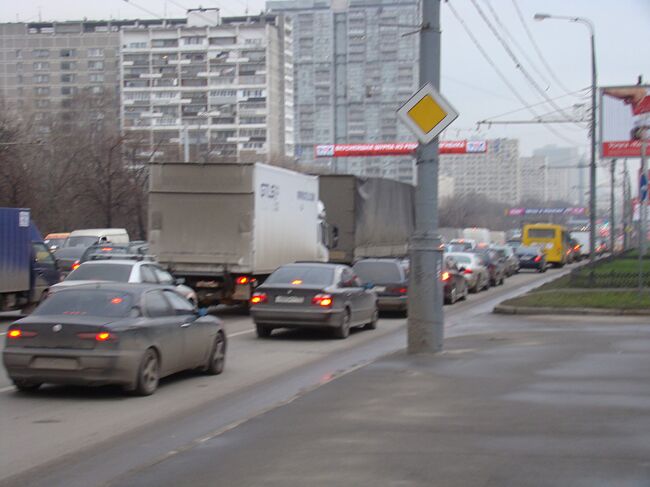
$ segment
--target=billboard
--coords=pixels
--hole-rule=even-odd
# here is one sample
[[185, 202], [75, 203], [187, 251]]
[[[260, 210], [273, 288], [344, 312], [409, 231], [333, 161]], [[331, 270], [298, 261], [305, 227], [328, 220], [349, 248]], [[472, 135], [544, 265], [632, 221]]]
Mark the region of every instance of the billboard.
[[[607, 158], [620, 157], [641, 157], [641, 139], [650, 140], [650, 85], [633, 85], [629, 86], [605, 87], [600, 89], [600, 125], [601, 157]], [[647, 154], [650, 154], [650, 147], [647, 147]]]
[[554, 215], [561, 215], [580, 216], [588, 214], [586, 207], [559, 207], [557, 208], [511, 208], [505, 211], [507, 216], [531, 216]]
[[[390, 143], [373, 143], [351, 144], [321, 144], [315, 146], [315, 157], [348, 157], [371, 156], [391, 156], [410, 155], [414, 153], [418, 146], [418, 142], [394, 142]], [[483, 153], [487, 152], [487, 140], [460, 140], [456, 141], [446, 140], [441, 140], [439, 143], [439, 154], [456, 154]]]

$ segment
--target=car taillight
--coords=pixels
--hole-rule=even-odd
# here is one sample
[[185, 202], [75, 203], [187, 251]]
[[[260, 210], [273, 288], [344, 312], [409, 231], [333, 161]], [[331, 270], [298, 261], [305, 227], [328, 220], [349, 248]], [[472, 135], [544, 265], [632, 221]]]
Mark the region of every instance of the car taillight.
[[471, 274], [474, 272], [470, 269], [466, 269], [462, 272], [465, 274]]
[[539, 256], [537, 256], [534, 258], [534, 262], [540, 262], [541, 260], [541, 256], [537, 255]]
[[15, 328], [10, 330], [9, 330], [7, 334], [8, 338], [16, 339], [21, 338], [29, 338], [37, 336], [37, 333], [32, 331], [28, 331], [22, 330], [19, 328]]
[[450, 276], [450, 273], [448, 272], [443, 272], [441, 276], [442, 281], [446, 281], [449, 280]]
[[574, 245], [574, 250], [578, 251], [580, 248], [579, 244], [578, 246], [577, 244], [575, 247]]
[[323, 307], [331, 307], [333, 300], [332, 296], [329, 294], [318, 294], [312, 298], [312, 304], [317, 305]]
[[408, 288], [404, 287], [398, 289], [398, 292], [403, 295], [408, 293]]
[[98, 342], [117, 341], [117, 335], [106, 331], [100, 332], [83, 332], [77, 333], [78, 338], [85, 340], [94, 340]]
[[236, 280], [236, 284], [240, 285], [244, 285], [249, 283], [250, 282], [250, 278], [247, 276], [238, 276]]
[[73, 271], [77, 269], [80, 265], [80, 261], [78, 260], [76, 260], [73, 264], [71, 268], [72, 271], [73, 269]]
[[249, 302], [253, 305], [262, 303], [266, 303], [268, 299], [266, 293], [261, 292], [258, 292], [254, 293]]

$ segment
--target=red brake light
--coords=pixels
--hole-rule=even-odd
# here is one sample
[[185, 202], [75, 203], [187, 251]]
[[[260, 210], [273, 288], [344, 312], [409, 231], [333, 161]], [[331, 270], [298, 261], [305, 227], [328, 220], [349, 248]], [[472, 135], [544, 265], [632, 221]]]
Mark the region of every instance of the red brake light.
[[540, 262], [541, 260], [541, 256], [537, 255], [539, 256], [537, 256], [534, 258], [534, 262]]
[[574, 250], [576, 250], [576, 251], [580, 249], [580, 245], [576, 245], [575, 247], [574, 245]]
[[445, 281], [449, 280], [450, 276], [450, 273], [448, 272], [443, 272], [441, 277], [443, 281]]
[[80, 265], [80, 261], [78, 260], [77, 260], [73, 263], [72, 268], [72, 270], [76, 270]]
[[247, 276], [240, 276], [236, 279], [236, 283], [240, 285], [248, 284], [250, 281], [249, 277]]
[[474, 272], [471, 269], [467, 268], [462, 272], [465, 274], [471, 274]]
[[258, 292], [254, 293], [249, 302], [253, 305], [262, 303], [266, 303], [268, 299], [266, 293], [261, 292]]
[[85, 340], [94, 340], [100, 342], [113, 341], [117, 341], [117, 335], [109, 332], [104, 331], [102, 332], [83, 332], [77, 333], [78, 338]]
[[408, 288], [404, 287], [400, 288], [398, 289], [400, 290], [398, 290], [400, 294], [407, 294], [408, 292]]
[[312, 298], [312, 304], [317, 305], [323, 307], [331, 307], [333, 300], [332, 296], [329, 294], [318, 294]]
[[112, 251], [114, 249], [110, 247], [105, 247], [101, 249], [101, 251], [106, 252]]

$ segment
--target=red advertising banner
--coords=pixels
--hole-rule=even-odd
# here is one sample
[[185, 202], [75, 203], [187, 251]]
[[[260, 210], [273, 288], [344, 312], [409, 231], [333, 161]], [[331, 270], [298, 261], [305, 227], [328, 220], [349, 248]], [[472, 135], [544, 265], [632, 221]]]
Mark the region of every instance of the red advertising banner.
[[[617, 141], [613, 142], [603, 142], [602, 147], [602, 157], [639, 157], [641, 150], [641, 141]], [[650, 155], [650, 142], [647, 143], [646, 150], [646, 155]]]
[[[600, 88], [600, 123], [601, 157], [641, 157], [641, 140], [650, 140], [650, 85], [633, 85], [631, 86], [617, 86]], [[650, 154], [650, 146], [648, 148], [647, 154]]]
[[[388, 156], [411, 155], [417, 148], [419, 143], [411, 142], [405, 142], [401, 143], [378, 143], [356, 144], [323, 144], [315, 146], [315, 157], [347, 157], [370, 156]], [[454, 154], [483, 153], [487, 152], [487, 141], [483, 140], [477, 141], [469, 141], [465, 140], [455, 141], [439, 141], [439, 154]]]

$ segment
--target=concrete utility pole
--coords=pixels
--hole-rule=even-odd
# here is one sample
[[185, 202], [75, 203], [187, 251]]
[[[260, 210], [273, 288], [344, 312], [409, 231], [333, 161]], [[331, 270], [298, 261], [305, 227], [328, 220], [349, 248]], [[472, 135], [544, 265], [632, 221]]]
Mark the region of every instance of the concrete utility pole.
[[616, 235], [615, 228], [616, 230], [615, 219], [615, 173], [616, 163], [617, 159], [612, 159], [610, 166], [611, 177], [610, 200], [610, 252], [613, 253], [616, 239]]
[[[438, 137], [426, 145], [420, 144], [417, 155], [417, 186], [415, 196], [415, 211], [416, 225], [415, 232], [411, 240], [411, 272], [408, 302], [408, 353], [432, 353], [442, 350], [444, 337], [443, 294], [440, 278], [442, 266], [442, 255], [441, 242], [438, 232]], [[420, 86], [430, 83], [439, 91], [440, 80], [440, 0], [422, 0], [422, 28], [420, 32]]]

